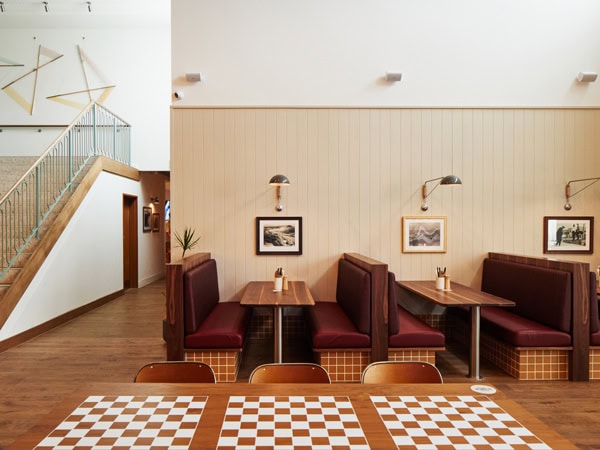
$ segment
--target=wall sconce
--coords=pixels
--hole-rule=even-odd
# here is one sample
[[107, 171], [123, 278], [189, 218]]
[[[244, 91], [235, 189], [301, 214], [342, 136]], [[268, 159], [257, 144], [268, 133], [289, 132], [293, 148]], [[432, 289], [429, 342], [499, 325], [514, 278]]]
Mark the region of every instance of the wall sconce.
[[[583, 179], [571, 180], [566, 184], [565, 188], [565, 192], [566, 202], [563, 208], [568, 211], [572, 209], [572, 206], [569, 201], [570, 199], [582, 191], [586, 189], [595, 183], [600, 180], [600, 177], [595, 177], [591, 178], [587, 178]], [[586, 181], [592, 181], [583, 187], [574, 193], [571, 193], [571, 183], [582, 182]]]
[[598, 73], [594, 72], [579, 72], [576, 78], [578, 82], [595, 82], [598, 76]]
[[279, 175], [275, 175], [270, 179], [269, 184], [276, 187], [276, 193], [277, 203], [275, 209], [279, 212], [283, 211], [284, 208], [282, 203], [281, 188], [283, 186], [288, 186], [290, 183], [288, 179], [285, 175], [277, 174]]
[[[448, 176], [440, 177], [436, 178], [425, 181], [422, 187], [422, 198], [421, 211], [427, 211], [429, 207], [426, 202], [427, 197], [440, 185], [459, 185], [463, 183], [460, 178], [454, 175], [446, 175]], [[427, 187], [427, 183], [433, 182], [440, 180], [428, 193]]]
[[43, 1], [42, 3], [45, 11], [47, 13], [49, 12], [48, 3], [47, 1]]
[[150, 197], [150, 199], [151, 203], [158, 204], [160, 203], [159, 198], [158, 196], [154, 197]]
[[2, 12], [3, 14], [4, 10], [4, 2], [2, 1], [0, 1], [0, 12]]
[[87, 1], [86, 4], [87, 4], [88, 12], [90, 13], [92, 12], [91, 5], [91, 1]]

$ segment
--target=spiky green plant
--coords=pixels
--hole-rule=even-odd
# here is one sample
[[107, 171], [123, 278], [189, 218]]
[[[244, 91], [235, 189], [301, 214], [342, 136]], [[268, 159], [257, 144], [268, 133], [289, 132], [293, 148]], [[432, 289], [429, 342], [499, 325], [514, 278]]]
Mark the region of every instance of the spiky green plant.
[[176, 232], [174, 234], [176, 241], [177, 239], [178, 245], [175, 247], [181, 247], [183, 251], [182, 258], [184, 258], [186, 251], [194, 248], [197, 244], [201, 238], [201, 236], [195, 238], [195, 230], [186, 226], [182, 235]]

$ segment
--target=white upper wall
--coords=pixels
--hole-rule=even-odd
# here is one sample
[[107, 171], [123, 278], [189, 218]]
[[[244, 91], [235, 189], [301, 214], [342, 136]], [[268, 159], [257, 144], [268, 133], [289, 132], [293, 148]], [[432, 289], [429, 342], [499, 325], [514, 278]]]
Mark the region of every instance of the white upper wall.
[[[309, 0], [298, 2], [275, 0], [172, 0], [172, 89], [184, 92], [184, 98], [173, 103], [178, 106], [197, 105], [216, 105], [411, 106], [522, 106], [583, 107], [600, 105], [600, 80], [591, 84], [578, 84], [574, 79], [580, 71], [600, 71], [600, 40], [597, 35], [600, 19], [600, 2], [596, 0], [507, 0], [500, 2], [473, 0], [369, 0]], [[382, 79], [387, 71], [400, 71], [403, 75], [401, 83], [387, 83]], [[186, 83], [185, 73], [201, 72], [204, 78], [201, 83]]]
[[[169, 170], [170, 45], [170, 3], [163, 0], [124, 0], [120, 2], [92, 2], [92, 13], [88, 12], [85, 2], [70, 0], [49, 1], [49, 13], [44, 12], [40, 3], [5, 1], [5, 12], [0, 14], [0, 64], [6, 60], [21, 63], [23, 67], [0, 67], [0, 89], [36, 67], [39, 45], [64, 56], [38, 70], [37, 85], [33, 73], [12, 86], [27, 103], [31, 103], [35, 86], [34, 108], [32, 115], [4, 91], [0, 90], [0, 125], [18, 124], [35, 125], [71, 123], [81, 110], [50, 100], [49, 96], [99, 88], [109, 85], [116, 86], [103, 105], [124, 120], [132, 125], [132, 165], [140, 170]], [[0, 154], [14, 154], [19, 151], [29, 154], [41, 153], [45, 148], [34, 148], [41, 144], [51, 143], [60, 130], [44, 129], [41, 134], [28, 130], [5, 128], [0, 135]], [[90, 100], [86, 92], [63, 97], [67, 100], [85, 104]], [[86, 55], [85, 72], [79, 59], [78, 45]], [[102, 90], [94, 90], [91, 98], [98, 100]], [[52, 56], [42, 55], [40, 63], [48, 62]]]

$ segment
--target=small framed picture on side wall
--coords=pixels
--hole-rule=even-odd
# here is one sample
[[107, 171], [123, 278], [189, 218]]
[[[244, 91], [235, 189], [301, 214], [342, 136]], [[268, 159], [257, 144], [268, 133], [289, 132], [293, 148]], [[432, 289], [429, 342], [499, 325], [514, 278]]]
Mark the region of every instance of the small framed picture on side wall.
[[151, 217], [152, 211], [150, 207], [143, 207], [143, 217], [142, 221], [143, 225], [143, 232], [150, 232], [152, 227], [151, 224]]

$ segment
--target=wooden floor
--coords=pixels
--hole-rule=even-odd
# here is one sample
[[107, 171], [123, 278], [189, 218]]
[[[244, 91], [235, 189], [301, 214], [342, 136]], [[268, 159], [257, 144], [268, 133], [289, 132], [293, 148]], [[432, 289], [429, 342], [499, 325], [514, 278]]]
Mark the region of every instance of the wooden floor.
[[[86, 383], [98, 381], [131, 382], [138, 368], [147, 362], [165, 359], [165, 347], [162, 337], [162, 320], [164, 313], [164, 282], [157, 282], [143, 288], [129, 290], [121, 297], [70, 322], [24, 344], [0, 354], [0, 449], [13, 441], [53, 408], [62, 398]], [[600, 449], [600, 382], [519, 382], [482, 362], [482, 372], [486, 383], [493, 384], [582, 449]], [[446, 382], [472, 382], [464, 376], [467, 372], [466, 355], [457, 348], [442, 353], [437, 362]], [[251, 370], [258, 364], [272, 361], [272, 342], [252, 341], [246, 352], [240, 371], [239, 382], [245, 382]], [[284, 359], [293, 361], [311, 357], [306, 347], [290, 347], [287, 343], [284, 347]]]

